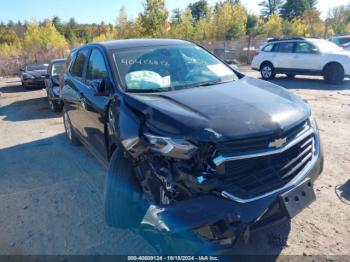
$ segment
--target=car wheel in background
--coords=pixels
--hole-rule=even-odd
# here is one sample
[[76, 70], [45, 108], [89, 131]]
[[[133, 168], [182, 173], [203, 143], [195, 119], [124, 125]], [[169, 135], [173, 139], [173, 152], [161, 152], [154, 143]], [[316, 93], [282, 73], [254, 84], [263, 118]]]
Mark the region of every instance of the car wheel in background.
[[127, 160], [123, 153], [120, 149], [116, 149], [112, 156], [106, 179], [105, 188], [105, 198], [104, 202], [105, 206], [105, 216], [106, 222], [110, 227], [125, 228], [138, 228], [141, 224], [141, 222], [148, 208], [148, 203], [144, 200], [141, 187], [137, 179], [131, 162]]
[[339, 84], [344, 80], [345, 74], [343, 67], [339, 64], [335, 63], [333, 63], [326, 66], [323, 71], [323, 76], [325, 81], [330, 84]]
[[48, 101], [50, 110], [53, 112], [61, 112], [62, 108], [60, 104], [55, 101], [54, 101], [50, 99]]
[[289, 78], [294, 78], [295, 76], [295, 74], [287, 74], [285, 75]]
[[22, 80], [22, 86], [25, 90], [29, 90], [29, 88]]
[[70, 143], [70, 144], [75, 145], [79, 145], [81, 144], [78, 137], [77, 136], [71, 124], [67, 111], [63, 108], [63, 118], [65, 130], [65, 132]]
[[273, 65], [269, 62], [264, 62], [262, 65], [260, 70], [262, 78], [266, 80], [270, 80], [274, 79], [276, 74]]

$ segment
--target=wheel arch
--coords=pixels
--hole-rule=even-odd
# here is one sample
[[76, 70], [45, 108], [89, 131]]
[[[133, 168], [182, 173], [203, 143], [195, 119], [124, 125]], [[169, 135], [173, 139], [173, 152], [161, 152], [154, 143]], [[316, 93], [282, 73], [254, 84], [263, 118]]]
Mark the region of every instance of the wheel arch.
[[271, 64], [274, 68], [275, 67], [273, 63], [272, 62], [268, 60], [263, 60], [265, 61], [261, 62], [259, 69], [262, 70], [262, 66], [267, 63]]

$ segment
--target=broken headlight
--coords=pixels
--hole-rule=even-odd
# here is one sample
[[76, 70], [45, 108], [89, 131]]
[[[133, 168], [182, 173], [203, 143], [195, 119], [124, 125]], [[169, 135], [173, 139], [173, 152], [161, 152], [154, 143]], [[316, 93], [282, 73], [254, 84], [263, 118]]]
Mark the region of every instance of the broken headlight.
[[318, 128], [316, 120], [314, 119], [312, 115], [309, 117], [309, 118], [308, 122], [310, 127], [313, 128], [316, 133], [318, 133]]
[[144, 135], [149, 143], [150, 145], [149, 146], [152, 151], [162, 154], [162, 155], [174, 158], [180, 159], [187, 160], [191, 159], [194, 154], [197, 150], [197, 147], [188, 141], [184, 139], [176, 139], [172, 138], [153, 135], [149, 133], [145, 133]]

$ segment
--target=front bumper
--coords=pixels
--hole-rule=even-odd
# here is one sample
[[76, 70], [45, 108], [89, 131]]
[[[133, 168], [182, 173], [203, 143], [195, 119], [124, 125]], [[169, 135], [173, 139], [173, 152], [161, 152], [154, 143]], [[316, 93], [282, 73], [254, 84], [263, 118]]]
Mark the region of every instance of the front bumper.
[[43, 78], [38, 78], [36, 79], [30, 79], [22, 80], [23, 84], [25, 84], [27, 86], [33, 87], [44, 88], [45, 86], [45, 79]]
[[[150, 206], [142, 222], [143, 225], [150, 227], [159, 231], [174, 234], [191, 231], [197, 232], [198, 235], [208, 241], [218, 242], [223, 241], [224, 244], [227, 239], [236, 239], [249, 229], [255, 229], [272, 223], [280, 220], [288, 218], [287, 213], [280, 204], [279, 196], [290, 189], [299, 187], [305, 179], [310, 179], [313, 183], [323, 170], [323, 163], [324, 159], [321, 147], [319, 146], [319, 150], [318, 157], [313, 166], [303, 178], [304, 180], [293, 186], [258, 199], [253, 201], [242, 203], [242, 202], [226, 199], [219, 195], [205, 195], [192, 199], [187, 200], [168, 206]], [[221, 233], [215, 234], [219, 227]]]

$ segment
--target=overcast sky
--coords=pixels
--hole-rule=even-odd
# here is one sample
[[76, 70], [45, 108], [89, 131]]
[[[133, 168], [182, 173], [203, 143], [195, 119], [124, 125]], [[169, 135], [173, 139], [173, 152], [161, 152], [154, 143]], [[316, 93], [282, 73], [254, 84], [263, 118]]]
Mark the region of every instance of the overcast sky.
[[[119, 10], [122, 6], [126, 7], [128, 14], [130, 18], [135, 18], [142, 9], [143, 0], [85, 0], [27, 0], [0, 0], [0, 21], [6, 22], [9, 20], [18, 21], [30, 20], [33, 18], [40, 20], [47, 18], [51, 18], [56, 15], [62, 18], [63, 21], [68, 21], [70, 17], [74, 17], [78, 23], [98, 23], [102, 21], [109, 23], [114, 23]], [[321, 11], [323, 19], [327, 16], [328, 10], [333, 7], [348, 4], [350, 4], [350, 0], [318, 0], [318, 9]], [[195, 0], [165, 0], [167, 8], [171, 11], [176, 8], [184, 9], [189, 3], [197, 2]], [[258, 15], [260, 10], [258, 4], [262, 0], [241, 0], [241, 3], [250, 11]], [[214, 5], [217, 0], [208, 0], [210, 5]]]

